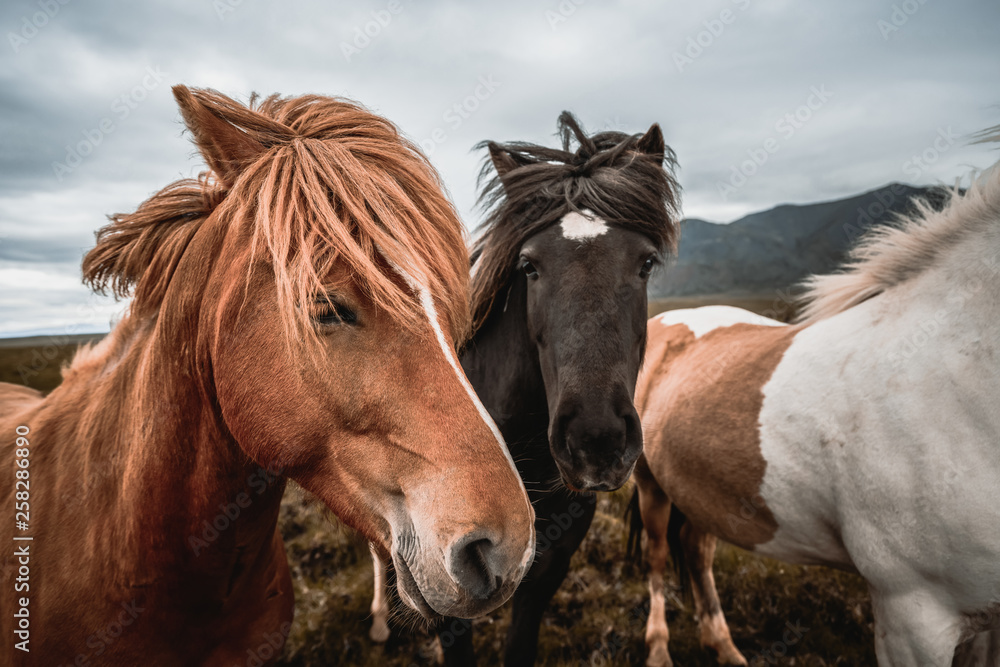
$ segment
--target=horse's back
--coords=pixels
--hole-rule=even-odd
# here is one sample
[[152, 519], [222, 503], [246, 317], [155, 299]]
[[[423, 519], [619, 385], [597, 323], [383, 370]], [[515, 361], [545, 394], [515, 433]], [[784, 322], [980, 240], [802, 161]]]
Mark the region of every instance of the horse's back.
[[771, 538], [777, 526], [767, 508], [757, 501], [766, 465], [761, 453], [758, 419], [763, 399], [762, 390], [799, 329], [726, 305], [668, 312], [649, 321], [646, 361], [636, 390], [636, 404], [643, 422], [645, 459], [657, 480], [693, 521], [728, 540], [749, 548]]
[[28, 410], [43, 401], [43, 396], [39, 391], [25, 386], [8, 383], [0, 382], [0, 423], [8, 419]]

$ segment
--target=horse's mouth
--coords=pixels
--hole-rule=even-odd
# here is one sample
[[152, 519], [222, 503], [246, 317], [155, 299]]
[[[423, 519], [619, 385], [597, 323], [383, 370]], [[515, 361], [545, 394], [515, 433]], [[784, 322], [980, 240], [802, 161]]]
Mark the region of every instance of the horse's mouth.
[[568, 479], [564, 474], [560, 474], [559, 479], [559, 483], [564, 487], [570, 491], [576, 493], [584, 493], [588, 491], [586, 489], [580, 488], [575, 484]]
[[563, 479], [563, 485], [569, 490], [576, 493], [614, 492], [624, 484], [602, 483], [592, 483], [585, 485], [585, 488], [581, 488], [567, 480]]
[[398, 554], [393, 560], [396, 572], [397, 584], [401, 599], [413, 608], [428, 621], [433, 621], [441, 616], [428, 604], [415, 580], [405, 559]]
[[560, 470], [559, 483], [571, 492], [576, 493], [593, 493], [599, 491], [613, 491], [620, 487], [621, 483], [617, 486], [610, 484], [593, 480], [586, 478], [577, 480], [573, 480], [567, 475]]
[[613, 492], [619, 489], [627, 483], [634, 471], [636, 461], [632, 462], [627, 471], [613, 479], [595, 479], [586, 475], [581, 475], [574, 479], [564, 471], [557, 461], [557, 467], [559, 471], [559, 483], [571, 492], [578, 493]]

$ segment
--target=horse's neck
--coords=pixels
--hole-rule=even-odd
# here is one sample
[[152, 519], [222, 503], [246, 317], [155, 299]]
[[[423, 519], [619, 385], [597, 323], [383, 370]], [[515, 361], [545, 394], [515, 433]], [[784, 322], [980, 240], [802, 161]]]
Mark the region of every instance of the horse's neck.
[[157, 579], [160, 572], [193, 569], [205, 575], [224, 561], [226, 550], [264, 548], [272, 539], [284, 481], [258, 472], [225, 429], [208, 380], [199, 369], [196, 343], [165, 335], [160, 324], [124, 322], [102, 349], [93, 351], [70, 370], [63, 385], [48, 400], [47, 411], [61, 416], [42, 427], [49, 432], [38, 437], [50, 448], [58, 462], [48, 474], [59, 475], [62, 494], [79, 500], [69, 509], [76, 522], [90, 532], [87, 555], [98, 560], [110, 552], [119, 556], [106, 562], [133, 564], [137, 571], [119, 573], [126, 584], [144, 584]]
[[500, 428], [515, 459], [527, 451], [543, 448], [547, 458], [548, 444], [547, 431], [549, 419], [545, 390], [536, 348], [528, 333], [524, 284], [516, 278], [512, 285], [501, 291], [491, 313], [467, 346], [462, 358], [463, 367], [477, 393]]

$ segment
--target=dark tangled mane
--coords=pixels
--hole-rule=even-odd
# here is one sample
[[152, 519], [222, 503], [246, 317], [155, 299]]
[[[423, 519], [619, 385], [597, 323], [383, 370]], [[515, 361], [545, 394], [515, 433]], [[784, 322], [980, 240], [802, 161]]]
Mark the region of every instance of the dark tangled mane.
[[[663, 151], [646, 152], [640, 144], [643, 135], [604, 131], [588, 136], [572, 113], [564, 111], [557, 121], [563, 148], [553, 148], [522, 142], [500, 144], [488, 141], [478, 144], [476, 148], [488, 148], [493, 161], [487, 156], [479, 177], [480, 204], [488, 214], [472, 253], [473, 268], [471, 281], [473, 329], [480, 327], [490, 312], [498, 295], [509, 282], [520, 248], [527, 239], [557, 222], [569, 212], [589, 210], [612, 225], [642, 233], [652, 240], [660, 252], [674, 251], [679, 232], [680, 187], [675, 179], [676, 157], [671, 148], [663, 146], [659, 128], [653, 126]], [[499, 174], [494, 164], [500, 155], [512, 167]], [[574, 139], [578, 148], [570, 150]]]

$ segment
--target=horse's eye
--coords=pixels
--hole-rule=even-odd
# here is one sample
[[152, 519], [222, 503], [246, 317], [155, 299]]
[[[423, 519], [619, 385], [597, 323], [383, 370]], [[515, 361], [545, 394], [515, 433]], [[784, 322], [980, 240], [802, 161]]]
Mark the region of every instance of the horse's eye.
[[533, 264], [529, 260], [523, 259], [520, 265], [521, 271], [529, 278], [537, 278], [538, 274], [537, 270]]
[[657, 258], [653, 256], [648, 257], [640, 269], [640, 277], [643, 279], [647, 279], [650, 275], [654, 268], [657, 263]]
[[319, 324], [331, 326], [342, 324], [354, 324], [357, 320], [357, 316], [355, 312], [346, 306], [332, 301], [324, 300], [318, 300], [315, 305], [315, 309], [312, 316], [313, 320]]

